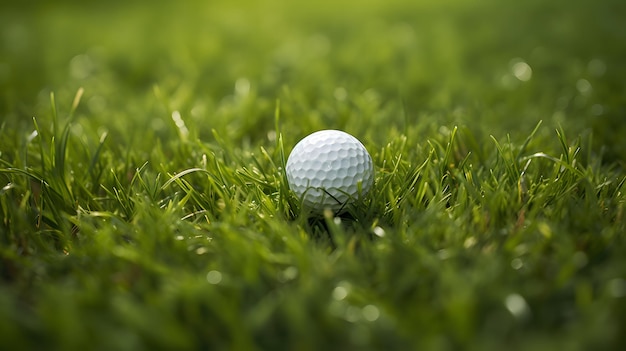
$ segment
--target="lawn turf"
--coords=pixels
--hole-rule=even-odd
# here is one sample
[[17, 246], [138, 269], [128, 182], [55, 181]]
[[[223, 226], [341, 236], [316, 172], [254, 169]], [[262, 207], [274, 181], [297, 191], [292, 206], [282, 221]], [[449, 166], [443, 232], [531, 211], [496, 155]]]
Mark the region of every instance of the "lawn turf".
[[[626, 343], [626, 250], [624, 217], [626, 81], [626, 7], [623, 1], [463, 1], [360, 1], [352, 0], [299, 3], [275, 0], [201, 1], [110, 1], [105, 4], [65, 0], [53, 2], [35, 1], [4, 5], [0, 17], [0, 336], [3, 348], [64, 350], [247, 349], [551, 350], [618, 349]], [[299, 139], [318, 129], [342, 129], [360, 138], [373, 157], [377, 179], [371, 193], [343, 214], [311, 215], [289, 191], [283, 170], [286, 157]]]

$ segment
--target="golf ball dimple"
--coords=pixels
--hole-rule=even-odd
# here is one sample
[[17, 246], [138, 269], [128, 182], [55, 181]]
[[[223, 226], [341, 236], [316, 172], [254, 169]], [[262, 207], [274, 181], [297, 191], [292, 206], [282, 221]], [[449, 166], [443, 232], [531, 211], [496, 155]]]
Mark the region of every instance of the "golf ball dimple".
[[374, 171], [372, 159], [362, 143], [350, 134], [336, 130], [323, 130], [311, 134], [297, 143], [288, 158], [286, 166], [286, 174], [290, 189], [302, 200], [303, 204], [313, 209], [321, 209], [325, 208], [338, 209], [366, 194], [371, 188], [374, 178]]

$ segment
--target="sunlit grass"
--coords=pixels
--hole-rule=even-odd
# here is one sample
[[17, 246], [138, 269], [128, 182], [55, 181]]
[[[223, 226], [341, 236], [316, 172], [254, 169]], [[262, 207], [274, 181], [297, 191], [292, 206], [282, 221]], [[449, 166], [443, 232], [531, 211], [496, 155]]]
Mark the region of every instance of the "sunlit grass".
[[[302, 6], [273, 1], [245, 4], [226, 2], [146, 5], [139, 1], [102, 7], [99, 12], [70, 1], [36, 13], [15, 6], [0, 14], [0, 87], [0, 339], [10, 349], [478, 349], [611, 349], [623, 344], [626, 286], [624, 196], [623, 87], [623, 48], [614, 30], [624, 28], [611, 0], [588, 6], [582, 1], [567, 2], [568, 11], [553, 17], [556, 4], [483, 2], [451, 2], [324, 2]], [[345, 130], [360, 139], [373, 157], [376, 177], [372, 190], [345, 213], [309, 213], [289, 190], [283, 168], [294, 143], [312, 131], [331, 128]], [[585, 34], [571, 26], [586, 18]]]

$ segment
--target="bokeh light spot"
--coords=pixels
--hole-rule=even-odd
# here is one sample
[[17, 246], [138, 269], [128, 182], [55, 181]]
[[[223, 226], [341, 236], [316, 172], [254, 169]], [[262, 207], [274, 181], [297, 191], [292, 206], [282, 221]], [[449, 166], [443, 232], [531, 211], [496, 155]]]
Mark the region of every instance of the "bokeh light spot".
[[513, 269], [518, 270], [522, 268], [523, 266], [523, 261], [519, 258], [514, 258], [511, 262], [511, 266]]
[[336, 300], [340, 301], [346, 298], [348, 294], [348, 288], [342, 285], [339, 285], [334, 289], [332, 293], [332, 297]]
[[342, 87], [336, 87], [334, 91], [334, 96], [338, 101], [342, 101], [346, 100], [348, 94], [347, 93], [346, 89]]
[[376, 321], [379, 317], [380, 316], [380, 312], [378, 308], [376, 306], [372, 305], [367, 305], [362, 308], [362, 313], [365, 320], [372, 322]]
[[519, 80], [524, 82], [529, 81], [532, 77], [532, 71], [531, 67], [525, 62], [521, 61], [517, 62], [512, 65], [512, 72], [515, 77]]
[[604, 75], [606, 71], [606, 65], [603, 60], [597, 59], [593, 59], [588, 63], [588, 67], [587, 67], [590, 74], [596, 77], [600, 77]]
[[588, 95], [591, 91], [592, 90], [592, 86], [590, 82], [588, 80], [584, 79], [579, 79], [576, 84], [576, 87], [579, 92], [584, 95]]
[[248, 95], [250, 91], [251, 84], [249, 80], [245, 78], [240, 78], [236, 80], [235, 85], [235, 92], [237, 96], [244, 97]]
[[505, 299], [505, 306], [513, 316], [519, 319], [526, 317], [530, 312], [530, 310], [525, 299], [520, 295], [515, 293], [508, 295]]
[[208, 272], [206, 278], [209, 283], [214, 285], [219, 284], [222, 280], [222, 273], [216, 270], [211, 270], [213, 271]]

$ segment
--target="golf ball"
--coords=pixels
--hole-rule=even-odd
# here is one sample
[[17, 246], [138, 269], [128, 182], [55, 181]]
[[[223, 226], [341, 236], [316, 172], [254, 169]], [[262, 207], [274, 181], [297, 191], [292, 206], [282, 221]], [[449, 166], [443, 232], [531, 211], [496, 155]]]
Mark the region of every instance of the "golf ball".
[[286, 166], [286, 173], [289, 187], [302, 201], [304, 205], [312, 209], [317, 210], [328, 208], [335, 210], [340, 209], [367, 193], [373, 184], [374, 176], [373, 160], [361, 142], [350, 134], [336, 130], [323, 130], [311, 134], [297, 143], [288, 158]]

